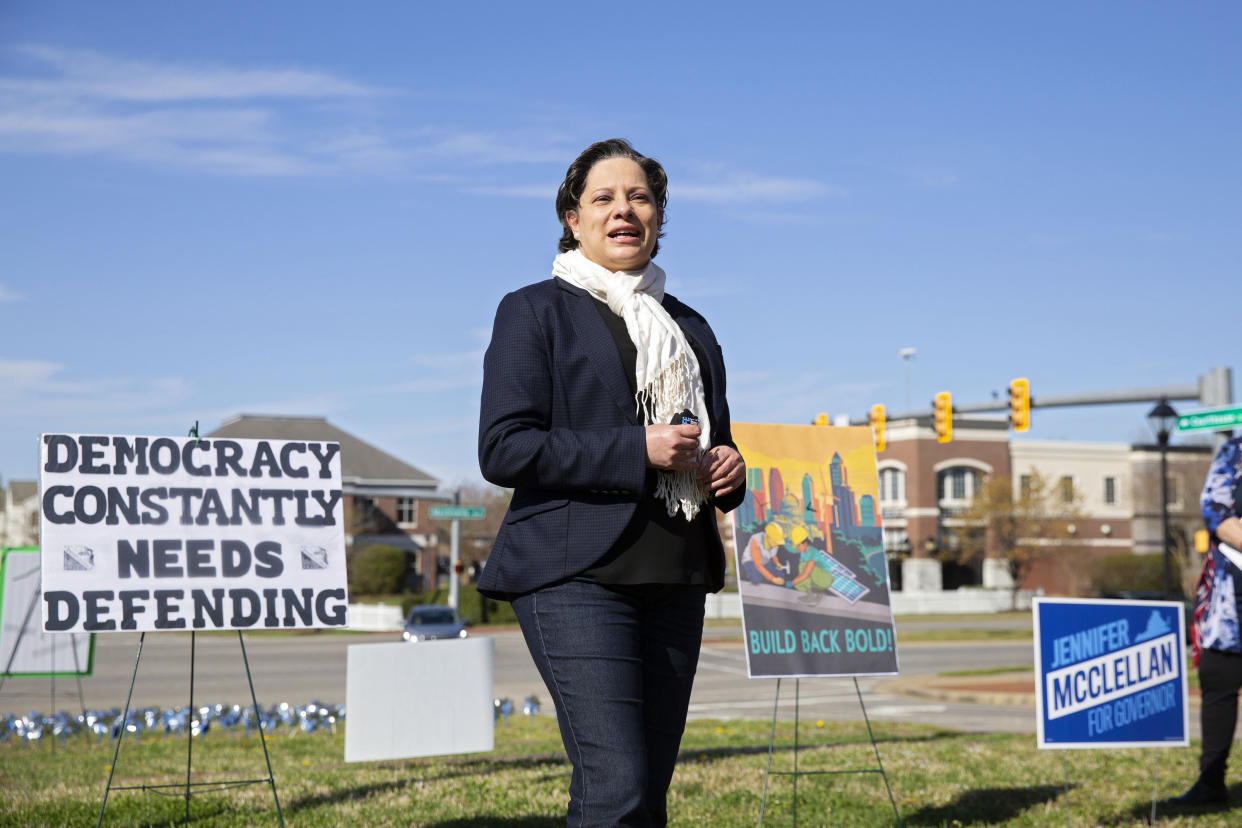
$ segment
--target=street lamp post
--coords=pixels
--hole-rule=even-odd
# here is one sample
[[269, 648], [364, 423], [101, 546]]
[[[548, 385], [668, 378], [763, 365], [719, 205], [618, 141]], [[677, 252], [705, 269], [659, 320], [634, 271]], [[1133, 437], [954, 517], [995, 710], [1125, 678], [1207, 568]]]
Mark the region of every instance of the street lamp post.
[[1161, 399], [1146, 417], [1155, 434], [1160, 450], [1160, 466], [1161, 484], [1160, 488], [1161, 506], [1161, 521], [1163, 560], [1164, 594], [1167, 599], [1171, 594], [1171, 553], [1169, 548], [1167, 450], [1171, 432], [1177, 420], [1177, 413], [1168, 403], [1167, 399]]

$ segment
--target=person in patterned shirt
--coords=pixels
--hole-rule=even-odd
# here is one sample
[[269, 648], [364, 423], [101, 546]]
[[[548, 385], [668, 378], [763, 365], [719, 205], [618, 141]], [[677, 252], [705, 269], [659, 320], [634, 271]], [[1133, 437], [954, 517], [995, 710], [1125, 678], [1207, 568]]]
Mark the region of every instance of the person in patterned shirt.
[[1196, 591], [1193, 619], [1195, 659], [1199, 672], [1202, 697], [1200, 774], [1193, 786], [1172, 802], [1182, 805], [1204, 805], [1228, 802], [1228, 791], [1225, 784], [1226, 765], [1236, 726], [1239, 691], [1242, 687], [1242, 643], [1239, 636], [1239, 600], [1242, 583], [1242, 522], [1238, 519], [1242, 506], [1242, 435], [1227, 440], [1216, 455], [1209, 470], [1201, 498], [1202, 514], [1211, 536], [1210, 547]]

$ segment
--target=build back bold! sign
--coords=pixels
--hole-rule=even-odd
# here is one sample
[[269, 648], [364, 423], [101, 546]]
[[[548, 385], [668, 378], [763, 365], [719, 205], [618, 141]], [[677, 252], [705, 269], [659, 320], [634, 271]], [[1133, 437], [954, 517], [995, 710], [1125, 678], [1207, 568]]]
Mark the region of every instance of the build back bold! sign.
[[1174, 602], [1054, 599], [1034, 599], [1034, 615], [1038, 732], [1039, 748], [1081, 748], [1183, 746], [1188, 745], [1188, 717], [1184, 642], [1185, 634], [1182, 604]]
[[48, 632], [336, 627], [347, 625], [347, 595], [339, 444], [333, 442], [47, 434], [40, 437], [42, 614]]
[[748, 469], [744, 503], [732, 512], [748, 669], [750, 677], [884, 675], [899, 672], [879, 509], [874, 435], [869, 427], [831, 427], [734, 423], [733, 435]]

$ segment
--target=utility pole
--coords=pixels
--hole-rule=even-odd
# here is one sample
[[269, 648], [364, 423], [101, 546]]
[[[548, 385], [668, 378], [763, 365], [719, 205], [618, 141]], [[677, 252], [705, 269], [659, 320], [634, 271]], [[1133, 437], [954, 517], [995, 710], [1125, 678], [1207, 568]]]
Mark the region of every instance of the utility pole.
[[[449, 575], [449, 606], [457, 609], [459, 605], [459, 577], [457, 571], [459, 559], [460, 519], [455, 517], [451, 524], [451, 537]], [[460, 505], [460, 490], [454, 492], [453, 501], [454, 505]]]

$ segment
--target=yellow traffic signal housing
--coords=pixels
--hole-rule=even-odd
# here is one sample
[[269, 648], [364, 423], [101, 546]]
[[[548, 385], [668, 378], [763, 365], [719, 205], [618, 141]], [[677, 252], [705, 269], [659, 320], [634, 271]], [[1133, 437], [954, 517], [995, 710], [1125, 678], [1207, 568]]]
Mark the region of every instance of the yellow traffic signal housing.
[[947, 443], [951, 441], [953, 432], [951, 393], [946, 391], [937, 393], [934, 398], [933, 407], [933, 425], [938, 443]]
[[828, 426], [828, 418], [827, 413], [822, 413], [817, 414], [812, 423], [813, 425], [822, 426]]
[[1026, 432], [1030, 426], [1030, 411], [1031, 403], [1029, 378], [1017, 378], [1011, 381], [1009, 388], [1010, 423], [1015, 432]]
[[885, 423], [886, 425], [886, 407], [882, 404], [876, 404], [870, 409], [869, 418], [870, 424], [874, 432], [876, 452], [881, 452], [885, 450], [886, 446]]

